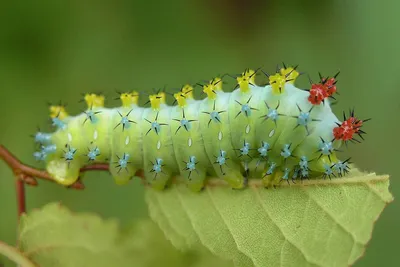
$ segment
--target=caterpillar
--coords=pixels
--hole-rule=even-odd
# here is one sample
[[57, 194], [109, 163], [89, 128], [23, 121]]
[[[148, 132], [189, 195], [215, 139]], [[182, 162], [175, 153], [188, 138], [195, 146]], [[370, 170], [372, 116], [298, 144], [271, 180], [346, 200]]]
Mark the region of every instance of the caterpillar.
[[[78, 179], [80, 169], [87, 164], [109, 162], [109, 170], [118, 185], [127, 183], [138, 170], [143, 170], [145, 179], [150, 186], [161, 191], [168, 185], [172, 177], [180, 177], [192, 191], [201, 191], [208, 177], [217, 177], [224, 180], [234, 189], [244, 188], [249, 178], [261, 179], [265, 187], [278, 185], [282, 181], [342, 176], [349, 172], [349, 160], [339, 160], [335, 154], [344, 143], [361, 141], [355, 138], [366, 133], [361, 129], [365, 121], [356, 118], [353, 110], [341, 121], [332, 113], [330, 99], [334, 99], [338, 73], [331, 77], [324, 77], [320, 74], [317, 84], [310, 81], [311, 87], [307, 89], [296, 88], [295, 82], [300, 73], [296, 67], [288, 67], [284, 64], [273, 75], [260, 70], [247, 69], [239, 75], [232, 76], [238, 83], [232, 92], [222, 91], [223, 75], [200, 85], [207, 97], [201, 100], [193, 99], [194, 86], [187, 84], [173, 95], [176, 105], [166, 105], [166, 94], [163, 90], [149, 95], [150, 108], [138, 106], [139, 95], [136, 91], [120, 93], [121, 107], [104, 108], [104, 95], [91, 93], [83, 95], [88, 108], [80, 115], [70, 116], [63, 105], [50, 105], [50, 118], [56, 130], [52, 133], [38, 132], [33, 136], [40, 149], [33, 154], [37, 160], [45, 162], [46, 169], [57, 182], [64, 185], [70, 185]], [[268, 84], [264, 86], [255, 85], [255, 75], [261, 72], [267, 76]]]

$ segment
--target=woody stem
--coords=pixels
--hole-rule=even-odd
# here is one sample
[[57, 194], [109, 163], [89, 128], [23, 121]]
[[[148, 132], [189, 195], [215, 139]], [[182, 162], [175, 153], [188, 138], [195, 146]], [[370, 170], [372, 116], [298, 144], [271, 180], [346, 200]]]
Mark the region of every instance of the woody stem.
[[[10, 168], [13, 172], [16, 178], [16, 191], [18, 211], [18, 217], [26, 211], [25, 194], [24, 183], [35, 186], [38, 184], [36, 178], [43, 179], [49, 181], [56, 182], [50, 174], [44, 170], [37, 169], [33, 167], [27, 165], [23, 163], [15, 156], [4, 146], [0, 144], [0, 157]], [[106, 163], [99, 163], [85, 166], [81, 168], [80, 172], [90, 171], [94, 170], [109, 171], [109, 165]], [[68, 187], [68, 188], [79, 189], [84, 189], [84, 184], [78, 180], [78, 181]], [[143, 177], [143, 171], [138, 171], [135, 176]]]

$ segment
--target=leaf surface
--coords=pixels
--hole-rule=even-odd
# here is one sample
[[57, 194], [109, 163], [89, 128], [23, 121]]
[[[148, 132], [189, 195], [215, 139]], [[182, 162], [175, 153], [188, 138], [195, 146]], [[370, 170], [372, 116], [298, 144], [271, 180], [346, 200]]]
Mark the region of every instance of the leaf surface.
[[95, 214], [81, 213], [73, 213], [57, 203], [51, 203], [40, 209], [23, 216], [21, 220], [19, 238], [22, 252], [39, 266], [44, 267], [50, 266], [67, 267], [94, 266], [98, 267], [121, 266], [139, 266], [143, 267], [162, 266], [190, 267], [205, 266], [216, 266], [227, 267], [232, 266], [232, 262], [223, 260], [213, 255], [203, 247], [198, 250], [187, 250], [183, 252], [179, 251], [167, 240], [158, 226], [150, 220], [139, 221], [127, 229], [121, 230], [116, 220], [104, 220]]
[[168, 238], [176, 246], [182, 249], [203, 245], [213, 253], [225, 259], [232, 260], [236, 266], [349, 266], [364, 254], [366, 244], [370, 239], [374, 224], [387, 204], [394, 200], [389, 191], [389, 177], [362, 173], [354, 169], [351, 174], [344, 178], [304, 181], [289, 185], [283, 184], [276, 189], [264, 189], [259, 180], [250, 180], [249, 187], [243, 190], [232, 190], [220, 180], [210, 180], [202, 193], [192, 193], [182, 184], [176, 184], [164, 191], [147, 190], [146, 197], [152, 219], [157, 222]]

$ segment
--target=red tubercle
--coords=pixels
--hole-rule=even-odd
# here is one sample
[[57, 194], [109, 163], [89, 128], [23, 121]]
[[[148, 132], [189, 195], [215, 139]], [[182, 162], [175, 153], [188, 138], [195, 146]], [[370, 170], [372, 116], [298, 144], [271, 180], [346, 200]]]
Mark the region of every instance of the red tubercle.
[[311, 89], [309, 90], [310, 94], [308, 98], [309, 102], [314, 105], [318, 105], [322, 102], [327, 98], [329, 97], [333, 98], [333, 94], [337, 93], [337, 89], [336, 85], [337, 81], [336, 78], [339, 73], [339, 71], [335, 76], [330, 78], [328, 77], [322, 77], [320, 73], [320, 83], [315, 84], [311, 82]]
[[311, 104], [315, 105], [319, 105], [322, 102], [329, 96], [327, 90], [323, 84], [312, 84], [312, 86], [310, 90], [309, 89], [310, 94], [308, 98], [308, 100]]
[[332, 78], [326, 79], [324, 77], [323, 82], [324, 86], [325, 85], [328, 96], [332, 96], [337, 91], [336, 84], [337, 80], [333, 77]]
[[344, 114], [344, 120], [341, 124], [337, 124], [338, 126], [333, 129], [333, 133], [334, 137], [337, 140], [350, 141], [354, 141], [361, 142], [353, 137], [356, 134], [361, 138], [363, 139], [362, 134], [366, 134], [365, 133], [361, 128], [362, 127], [364, 122], [368, 121], [370, 119], [364, 120], [360, 120], [355, 117], [354, 116], [354, 110], [353, 112], [352, 110], [351, 115], [347, 120]]

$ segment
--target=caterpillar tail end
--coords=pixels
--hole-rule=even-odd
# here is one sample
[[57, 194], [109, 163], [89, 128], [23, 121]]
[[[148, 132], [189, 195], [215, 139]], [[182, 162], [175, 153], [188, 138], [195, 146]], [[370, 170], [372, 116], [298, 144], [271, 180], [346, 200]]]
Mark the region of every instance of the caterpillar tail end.
[[55, 160], [50, 160], [46, 165], [46, 169], [47, 171], [56, 182], [65, 186], [67, 186], [71, 185], [77, 181], [79, 177], [80, 173], [80, 166], [76, 164], [70, 163], [62, 159], [53, 159]]

